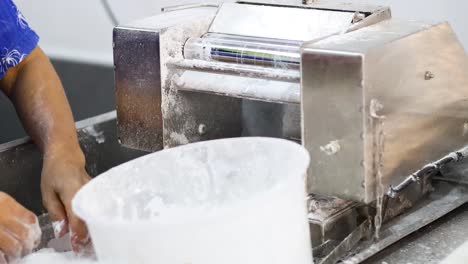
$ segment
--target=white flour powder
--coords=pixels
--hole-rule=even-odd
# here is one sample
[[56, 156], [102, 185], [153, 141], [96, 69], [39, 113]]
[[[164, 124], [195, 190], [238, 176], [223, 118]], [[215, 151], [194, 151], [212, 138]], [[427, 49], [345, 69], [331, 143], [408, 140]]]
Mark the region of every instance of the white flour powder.
[[56, 252], [52, 249], [44, 249], [28, 256], [16, 263], [17, 264], [97, 264], [96, 261], [84, 258], [77, 257], [74, 253], [70, 252], [60, 253]]
[[114, 168], [96, 178], [78, 192], [72, 203], [75, 213], [87, 222], [99, 260], [115, 264], [126, 264], [130, 263], [147, 264], [159, 263], [172, 264], [190, 263], [197, 264], [221, 263], [226, 264], [283, 264], [287, 263], [302, 264], [312, 263], [309, 227], [306, 213], [304, 177], [309, 158], [305, 149], [298, 145], [284, 140], [264, 138], [237, 138], [196, 143], [153, 153]]
[[42, 233], [37, 218], [35, 224], [29, 225], [27, 225], [28, 229], [28, 235], [26, 240], [25, 243], [23, 251], [24, 254], [29, 254], [35, 248], [39, 245], [41, 238]]

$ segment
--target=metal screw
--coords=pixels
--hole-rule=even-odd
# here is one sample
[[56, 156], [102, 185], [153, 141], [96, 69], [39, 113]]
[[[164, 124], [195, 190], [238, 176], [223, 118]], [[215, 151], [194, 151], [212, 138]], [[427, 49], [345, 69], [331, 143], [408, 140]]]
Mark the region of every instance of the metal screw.
[[430, 72], [431, 71], [426, 71], [425, 76], [425, 80], [430, 80], [434, 78], [435, 78], [435, 77], [434, 73]]
[[198, 131], [199, 135], [203, 136], [204, 135], [206, 134], [207, 130], [207, 128], [205, 124], [200, 124], [198, 128]]
[[364, 132], [361, 132], [360, 135], [360, 139], [363, 140], [364, 140], [365, 136]]

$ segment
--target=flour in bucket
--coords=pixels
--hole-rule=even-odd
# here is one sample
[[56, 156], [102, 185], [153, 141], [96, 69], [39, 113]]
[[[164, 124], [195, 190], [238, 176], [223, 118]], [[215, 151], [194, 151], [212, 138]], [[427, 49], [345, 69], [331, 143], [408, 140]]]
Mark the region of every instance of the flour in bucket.
[[312, 256], [306, 206], [305, 177], [309, 159], [308, 152], [298, 144], [280, 139], [251, 137], [205, 141], [159, 151], [118, 166], [98, 176], [80, 190], [72, 202], [73, 209], [78, 216], [86, 222], [99, 260], [117, 264], [137, 263], [142, 264], [162, 263], [167, 264], [191, 263], [196, 264], [222, 263], [227, 264], [282, 264], [287, 263], [312, 264]]

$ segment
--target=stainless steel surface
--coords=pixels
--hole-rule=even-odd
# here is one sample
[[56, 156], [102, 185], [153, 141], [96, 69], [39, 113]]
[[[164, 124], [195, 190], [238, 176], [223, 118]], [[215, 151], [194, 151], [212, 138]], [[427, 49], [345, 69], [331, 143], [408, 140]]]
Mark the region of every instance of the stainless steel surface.
[[[341, 36], [337, 36], [304, 46], [302, 68], [302, 95], [304, 144], [313, 157], [309, 180], [309, 191], [369, 203], [376, 199], [378, 174], [382, 175], [382, 187], [399, 182], [415, 169], [434, 161], [463, 146], [467, 138], [463, 130], [468, 108], [463, 102], [468, 95], [468, 67], [466, 54], [448, 24], [401, 23], [390, 20]], [[337, 140], [341, 147], [338, 153], [330, 156], [319, 148]], [[428, 81], [423, 77], [428, 68], [436, 74], [436, 78]]]
[[[241, 111], [241, 102], [238, 98], [223, 97], [207, 94], [188, 92], [179, 92], [175, 87], [174, 82], [177, 77], [182, 74], [181, 69], [173, 68], [169, 62], [179, 61], [183, 59], [183, 47], [187, 39], [193, 37], [199, 37], [206, 32], [214, 16], [214, 11], [203, 16], [189, 17], [185, 22], [167, 28], [162, 32], [160, 41], [161, 47], [161, 57], [163, 58], [162, 69], [162, 84], [161, 88], [163, 93], [162, 107], [163, 121], [164, 125], [163, 130], [164, 147], [173, 147], [184, 144], [206, 140], [221, 138], [240, 136], [242, 127], [240, 123]], [[198, 128], [201, 123], [206, 126], [207, 132], [202, 135], [198, 132]]]
[[333, 197], [326, 197], [314, 195], [311, 195], [308, 199], [309, 220], [312, 244], [314, 248], [314, 259], [322, 259], [327, 257], [335, 247], [357, 228], [365, 219], [360, 216], [359, 205], [352, 202]]
[[[42, 215], [45, 211], [42, 205], [42, 201], [40, 189], [40, 183], [42, 164], [42, 157], [36, 146], [27, 138], [26, 138], [0, 145], [0, 172], [1, 170], [0, 184], [1, 190], [11, 195], [20, 203], [37, 214]], [[122, 147], [118, 141], [116, 131], [116, 116], [115, 112], [106, 114], [85, 120], [77, 123], [77, 127], [80, 144], [85, 154], [87, 159], [86, 169], [91, 176], [95, 176], [115, 166], [145, 154], [146, 152], [133, 150]]]
[[[353, 54], [345, 53], [340, 54], [335, 52], [325, 53], [315, 56], [305, 49], [302, 56], [302, 98], [301, 102], [302, 108], [302, 140], [304, 145], [309, 151], [313, 158], [309, 170], [307, 183], [309, 192], [349, 199], [360, 201], [366, 200], [363, 183], [365, 178], [364, 167], [360, 165], [364, 159], [363, 154], [364, 148], [361, 136], [363, 131], [361, 110], [362, 98], [360, 91], [362, 68], [362, 62], [361, 57]], [[339, 153], [321, 151], [334, 142], [338, 142], [340, 149]]]
[[371, 237], [372, 233], [372, 222], [368, 219], [361, 224], [352, 232], [339, 244], [324, 258], [322, 260], [316, 261], [320, 264], [334, 264], [340, 261], [342, 257], [350, 251], [363, 239]]
[[217, 8], [203, 7], [169, 12], [156, 16], [136, 21], [114, 29], [114, 57], [115, 71], [116, 105], [117, 110], [119, 138], [124, 146], [149, 151], [155, 151], [163, 148], [162, 86], [164, 81], [162, 74], [162, 66], [167, 62], [162, 60], [160, 52], [163, 48], [160, 44], [161, 33], [176, 25], [187, 23], [211, 16]]
[[202, 93], [214, 94], [232, 97], [271, 102], [288, 103], [300, 104], [300, 87], [299, 83], [290, 82], [255, 78], [231, 75], [228, 75], [187, 70], [183, 72], [181, 76], [174, 79], [174, 84], [177, 89], [183, 91], [190, 91]]
[[132, 148], [150, 151], [155, 151], [163, 148], [161, 101], [161, 86], [159, 44], [159, 32], [156, 30], [151, 31], [147, 30], [129, 29], [121, 28], [114, 28], [114, 55], [115, 73], [116, 105], [118, 120], [118, 131], [120, 140], [123, 145]]
[[[160, 15], [132, 22], [115, 29], [116, 86], [119, 133], [123, 145], [139, 149], [155, 151], [167, 147], [203, 140], [250, 134], [242, 132], [260, 130], [247, 126], [253, 123], [246, 119], [259, 119], [255, 112], [247, 113], [243, 110], [244, 100], [248, 99], [285, 104], [299, 104], [300, 73], [296, 61], [299, 57], [298, 46], [304, 40], [320, 39], [349, 30], [360, 24], [367, 25], [389, 18], [388, 9], [370, 9], [365, 12], [353, 9], [323, 8], [314, 9], [300, 4], [296, 5], [241, 3], [225, 3], [218, 9], [203, 4], [173, 9]], [[256, 64], [252, 65], [234, 63], [217, 53], [205, 57], [203, 51], [209, 46], [193, 44], [203, 36], [214, 41], [227, 41], [244, 51], [247, 42], [261, 50], [249, 50], [245, 53], [230, 50], [229, 56], [248, 55], [249, 59], [240, 61]], [[284, 124], [282, 136], [300, 142], [300, 115], [296, 106], [284, 107], [289, 110], [278, 117]], [[281, 58], [283, 51], [295, 63], [293, 68], [269, 68], [267, 61]], [[197, 130], [199, 123], [205, 124], [208, 132], [200, 134]], [[373, 14], [382, 14], [376, 19], [366, 19]], [[282, 16], [287, 17], [289, 23], [280, 22]], [[280, 60], [272, 65], [284, 65], [284, 60]], [[235, 15], [242, 11], [242, 21]], [[263, 133], [270, 128], [266, 127], [260, 135], [275, 133]], [[238, 35], [233, 35], [234, 29], [239, 30]], [[258, 64], [259, 59], [264, 62]], [[291, 121], [284, 118], [291, 117]]]
[[464, 148], [457, 151], [453, 152], [442, 158], [432, 163], [427, 164], [419, 170], [413, 173], [403, 180], [402, 182], [395, 186], [390, 186], [387, 195], [391, 198], [396, 198], [398, 194], [408, 187], [412, 184], [418, 183], [424, 180], [423, 177], [428, 177], [432, 175], [439, 174], [443, 168], [452, 164], [460, 162], [467, 158], [468, 158], [468, 147], [464, 147]]
[[[299, 8], [285, 8], [274, 6], [224, 3], [220, 8], [208, 32], [267, 38], [278, 39], [285, 39], [289, 40], [304, 41], [321, 38], [330, 35], [335, 34], [344, 30], [351, 25], [354, 16], [354, 12], [339, 12]], [[295, 30], [290, 30], [292, 25]], [[236, 20], [236, 24], [231, 22]], [[288, 20], [288, 24], [283, 22]], [[242, 19], [237, 18], [242, 17]]]
[[[362, 11], [360, 12], [364, 12], [367, 16], [363, 19], [358, 21], [351, 26], [347, 29], [347, 33], [358, 30], [359, 29], [373, 25], [386, 20], [391, 19], [391, 11], [389, 8], [383, 7], [380, 7], [376, 8], [372, 8], [370, 13]], [[360, 15], [364, 13], [362, 13], [357, 13], [357, 15]], [[361, 10], [363, 9], [359, 9], [357, 10]]]
[[[289, 5], [240, 2], [224, 4], [219, 9], [203, 7], [177, 10], [119, 27], [129, 32], [136, 31], [159, 32], [159, 64], [152, 69], [160, 71], [160, 85], [143, 89], [155, 89], [161, 92], [160, 102], [162, 121], [162, 143], [165, 148], [210, 139], [243, 136], [266, 136], [279, 137], [301, 142], [311, 152], [312, 164], [308, 177], [308, 192], [328, 196], [336, 196], [349, 202], [334, 213], [329, 213], [321, 220], [311, 222], [315, 253], [326, 255], [342, 242], [345, 249], [356, 241], [353, 231], [366, 220], [371, 220], [378, 231], [379, 217], [374, 218], [380, 211], [385, 190], [425, 164], [432, 162], [459, 148], [468, 136], [468, 126], [464, 120], [468, 114], [468, 106], [462, 103], [468, 95], [468, 67], [465, 53], [448, 25], [392, 21], [389, 8], [334, 4]], [[429, 217], [434, 220], [461, 204], [463, 194], [456, 196], [452, 207], [444, 207], [445, 196], [440, 194], [448, 189], [436, 190], [425, 203], [420, 201], [432, 188], [430, 180], [425, 180], [404, 190], [398, 198], [389, 201], [385, 220], [390, 220], [416, 204], [429, 206], [422, 211], [426, 215], [435, 210], [431, 205], [436, 197], [443, 208]], [[431, 221], [421, 221], [411, 225], [403, 221], [401, 225], [406, 232], [388, 234], [393, 226], [383, 226], [381, 247], [367, 257]], [[272, 63], [278, 58], [292, 62], [298, 43], [303, 45], [300, 50], [301, 67], [297, 68]], [[129, 86], [129, 93], [138, 94], [139, 82], [133, 78]], [[125, 136], [129, 142], [139, 137], [138, 130], [128, 132]], [[141, 64], [153, 63], [152, 58], [139, 57]], [[136, 35], [134, 45], [144, 45]], [[134, 126], [138, 126], [138, 120], [126, 119]], [[318, 212], [313, 212], [311, 219], [317, 218]], [[276, 56], [285, 51], [286, 57]], [[149, 114], [140, 107], [141, 114]], [[363, 248], [361, 254], [370, 254]]]
[[389, 7], [369, 4], [358, 3], [354, 3], [350, 4], [350, 2], [346, 0], [304, 0], [303, 3], [307, 6], [314, 8], [329, 10], [350, 11], [364, 13], [369, 14], [373, 14], [382, 12], [386, 12], [390, 10]]
[[248, 37], [220, 34], [206, 34], [201, 38], [192, 38], [187, 41], [184, 47], [184, 59], [195, 59], [209, 61], [219, 61], [230, 62], [238, 64], [246, 64], [280, 68], [299, 68], [300, 64], [300, 47], [301, 43], [296, 41], [282, 40]]
[[459, 247], [468, 241], [468, 203], [462, 206], [409, 236], [399, 241], [362, 263], [364, 264], [399, 264], [403, 263], [422, 264], [438, 264]]
[[203, 72], [228, 74], [231, 75], [236, 75], [253, 78], [275, 80], [300, 83], [300, 71], [296, 69], [285, 69], [269, 68], [251, 65], [241, 64], [228, 63], [224, 62], [210, 62], [199, 60], [184, 60], [182, 61], [172, 62], [170, 66], [184, 70], [195, 70]]
[[357, 2], [351, 2], [348, 0], [282, 0], [243, 0], [237, 2], [244, 3], [261, 5], [265, 4], [270, 5], [288, 7], [311, 8], [325, 10], [330, 10], [348, 12], [354, 12], [363, 13], [368, 15], [370, 14], [377, 13], [391, 9], [387, 6], [373, 4], [369, 4]]
[[218, 4], [210, 3], [195, 3], [197, 4], [192, 4], [178, 5], [165, 7], [161, 8], [161, 12], [170, 12], [183, 10], [188, 9], [204, 7], [211, 7], [218, 8], [219, 6]]
[[[361, 242], [357, 249], [352, 251], [351, 255], [343, 260], [343, 263], [347, 264], [360, 263], [368, 259], [405, 237], [417, 231], [426, 225], [430, 224], [459, 207], [468, 202], [468, 193], [465, 188], [454, 185], [446, 184], [439, 184], [433, 193], [430, 194], [428, 198], [403, 215], [396, 218], [384, 226], [382, 230], [381, 239], [377, 241], [370, 240]], [[385, 261], [375, 256], [374, 260]], [[400, 262], [387, 262], [390, 263], [402, 263]], [[417, 263], [428, 263], [422, 261]], [[443, 252], [447, 254], [450, 252]]]

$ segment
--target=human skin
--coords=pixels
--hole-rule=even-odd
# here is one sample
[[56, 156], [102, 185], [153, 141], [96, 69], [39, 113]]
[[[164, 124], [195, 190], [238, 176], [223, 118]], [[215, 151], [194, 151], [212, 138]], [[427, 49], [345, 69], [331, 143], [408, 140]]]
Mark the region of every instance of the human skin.
[[[71, 206], [71, 200], [79, 189], [91, 179], [85, 169], [85, 157], [79, 145], [76, 132], [72, 113], [63, 88], [59, 78], [51, 63], [40, 47], [37, 47], [15, 67], [9, 69], [0, 83], [0, 88], [9, 98], [13, 103], [24, 127], [43, 154], [43, 165], [41, 177], [41, 188], [44, 206], [48, 211], [52, 221], [66, 223], [57, 235], [62, 237], [70, 230], [73, 249], [77, 252], [90, 242], [85, 224], [73, 212]], [[3, 241], [1, 232], [0, 233], [0, 249], [6, 252], [5, 248], [15, 248]], [[20, 219], [26, 215], [24, 207], [15, 217]], [[0, 215], [12, 212], [6, 212], [0, 198]], [[0, 216], [0, 227], [5, 227], [5, 223]], [[9, 206], [15, 201], [11, 199], [6, 199]], [[0, 192], [0, 197], [7, 195]]]

